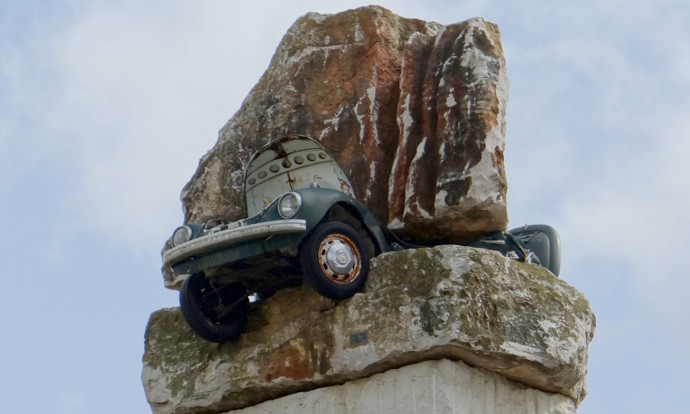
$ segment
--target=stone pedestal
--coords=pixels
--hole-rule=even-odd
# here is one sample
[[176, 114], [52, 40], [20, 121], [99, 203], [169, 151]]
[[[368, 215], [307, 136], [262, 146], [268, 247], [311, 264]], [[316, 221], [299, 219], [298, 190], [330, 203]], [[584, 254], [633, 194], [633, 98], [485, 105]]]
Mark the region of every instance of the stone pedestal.
[[576, 412], [574, 402], [563, 395], [548, 393], [528, 388], [485, 370], [471, 367], [463, 363], [444, 359], [423, 362], [342, 384], [294, 394], [262, 403], [253, 407], [227, 412], [227, 414], [353, 414], [434, 414], [438, 413], [451, 414], [567, 414]]

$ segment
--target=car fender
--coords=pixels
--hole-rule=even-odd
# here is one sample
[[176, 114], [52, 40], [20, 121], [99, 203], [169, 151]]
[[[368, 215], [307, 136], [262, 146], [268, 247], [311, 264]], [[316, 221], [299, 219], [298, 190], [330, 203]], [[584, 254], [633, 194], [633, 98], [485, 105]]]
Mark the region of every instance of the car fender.
[[376, 246], [377, 253], [385, 252], [391, 250], [390, 244], [384, 232], [376, 218], [357, 200], [342, 192], [335, 190], [318, 187], [294, 190], [302, 196], [302, 206], [296, 217], [307, 220], [307, 234], [309, 234], [317, 225], [326, 220], [331, 210], [337, 205], [344, 206], [346, 210], [358, 219], [369, 234]]

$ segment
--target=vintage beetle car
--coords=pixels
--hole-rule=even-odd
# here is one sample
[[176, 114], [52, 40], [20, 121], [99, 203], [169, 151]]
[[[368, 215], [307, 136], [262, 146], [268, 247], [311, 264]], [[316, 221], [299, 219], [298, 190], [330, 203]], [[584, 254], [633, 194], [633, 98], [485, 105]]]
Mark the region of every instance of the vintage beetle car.
[[[239, 335], [244, 331], [250, 300], [264, 299], [280, 287], [298, 283], [304, 278], [321, 294], [332, 299], [345, 299], [361, 290], [368, 274], [370, 258], [383, 252], [415, 247], [400, 240], [378, 222], [368, 210], [354, 198], [352, 184], [336, 162], [319, 143], [305, 136], [289, 136], [273, 142], [262, 148], [250, 159], [245, 172], [245, 195], [248, 218], [233, 222], [214, 220], [204, 223], [189, 223], [177, 228], [170, 240], [171, 247], [163, 253], [163, 262], [176, 275], [188, 275], [180, 290], [180, 304], [185, 319], [193, 330], [208, 341], [223, 342]], [[560, 264], [560, 244], [557, 233], [548, 226], [527, 226], [511, 232], [492, 234], [474, 241], [470, 245], [498, 250], [505, 255], [524, 261], [541, 263], [557, 275]]]

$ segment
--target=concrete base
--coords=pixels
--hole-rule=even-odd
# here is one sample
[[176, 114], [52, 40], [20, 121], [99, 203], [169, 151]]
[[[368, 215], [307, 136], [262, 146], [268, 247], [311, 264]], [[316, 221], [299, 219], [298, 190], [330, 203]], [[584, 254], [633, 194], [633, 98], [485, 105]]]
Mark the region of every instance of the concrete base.
[[292, 414], [349, 414], [353, 413], [392, 414], [470, 414], [488, 413], [495, 414], [576, 414], [575, 403], [566, 396], [534, 390], [482, 369], [473, 368], [463, 363], [446, 360], [424, 362], [384, 372], [370, 377], [348, 382], [342, 385], [326, 387], [290, 395], [246, 408], [229, 412], [233, 414], [267, 414], [271, 413]]

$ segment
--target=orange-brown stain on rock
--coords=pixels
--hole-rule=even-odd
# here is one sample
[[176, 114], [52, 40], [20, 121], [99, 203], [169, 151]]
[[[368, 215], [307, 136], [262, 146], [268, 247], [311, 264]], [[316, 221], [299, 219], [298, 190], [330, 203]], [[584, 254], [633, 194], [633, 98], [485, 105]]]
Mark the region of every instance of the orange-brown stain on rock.
[[498, 146], [496, 146], [494, 150], [495, 151], [491, 153], [492, 161], [494, 166], [499, 166], [504, 164], [504, 151]]
[[310, 356], [302, 343], [291, 341], [283, 344], [274, 352], [272, 352], [272, 360], [267, 362], [259, 373], [259, 378], [265, 381], [269, 382], [282, 377], [299, 381], [304, 379], [313, 378], [315, 373], [311, 367]]

